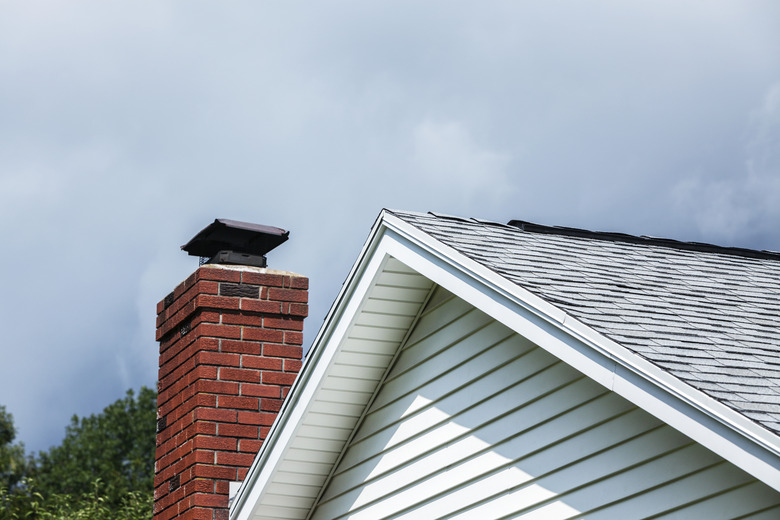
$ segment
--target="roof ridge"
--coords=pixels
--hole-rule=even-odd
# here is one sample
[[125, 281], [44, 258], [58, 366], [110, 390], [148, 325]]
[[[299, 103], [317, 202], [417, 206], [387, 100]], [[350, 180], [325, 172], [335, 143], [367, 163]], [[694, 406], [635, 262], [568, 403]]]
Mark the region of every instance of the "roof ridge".
[[561, 226], [551, 226], [533, 223], [528, 221], [514, 219], [505, 224], [491, 220], [476, 218], [470, 218], [430, 211], [426, 213], [407, 211], [389, 210], [393, 213], [411, 215], [419, 217], [429, 215], [439, 219], [447, 220], [469, 224], [475, 224], [513, 229], [531, 233], [550, 234], [599, 240], [665, 247], [671, 249], [713, 253], [757, 259], [780, 260], [780, 251], [762, 250], [745, 248], [733, 246], [723, 246], [709, 243], [677, 240], [669, 238], [613, 232], [593, 231], [580, 228]]
[[718, 253], [752, 258], [776, 260], [780, 260], [780, 252], [719, 245], [700, 242], [687, 242], [674, 239], [641, 235], [640, 236], [617, 232], [607, 232], [593, 231], [577, 228], [558, 226], [548, 226], [520, 220], [511, 220], [508, 225], [526, 232], [548, 234], [586, 238], [609, 241], [651, 245], [683, 250]]

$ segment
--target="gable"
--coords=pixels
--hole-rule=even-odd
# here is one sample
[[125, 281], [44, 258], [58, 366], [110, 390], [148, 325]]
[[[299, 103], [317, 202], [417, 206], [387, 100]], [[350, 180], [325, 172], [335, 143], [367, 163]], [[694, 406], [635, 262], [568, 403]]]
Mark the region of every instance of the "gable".
[[769, 518], [780, 514], [780, 494], [631, 403], [588, 378], [462, 300], [440, 290], [422, 314], [332, 476], [313, 513], [312, 520], [396, 518], [563, 518], [587, 513], [588, 518], [622, 518], [674, 514], [680, 517], [732, 518], [744, 515]]
[[[341, 492], [331, 485], [337, 471], [346, 470], [360, 458], [346, 450], [371, 432], [368, 427], [383, 414], [367, 415], [384, 401], [392, 395], [386, 391], [413, 379], [389, 372], [403, 366], [401, 346], [408, 346], [427, 333], [420, 314], [427, 304], [432, 309], [442, 303], [443, 293], [430, 292], [436, 286], [446, 289], [468, 308], [463, 317], [487, 316], [523, 345], [533, 345], [534, 356], [547, 356], [578, 377], [589, 384], [642, 409], [673, 432], [679, 432], [749, 475], [739, 493], [747, 493], [758, 485], [749, 481], [752, 477], [780, 491], [780, 443], [777, 436], [599, 333], [546, 300], [390, 214], [382, 214], [320, 332], [298, 377], [231, 508], [231, 518], [242, 520], [273, 518], [306, 519], [315, 504], [325, 505]], [[393, 401], [396, 410], [413, 404], [400, 400]], [[414, 406], [425, 406], [424, 400]]]

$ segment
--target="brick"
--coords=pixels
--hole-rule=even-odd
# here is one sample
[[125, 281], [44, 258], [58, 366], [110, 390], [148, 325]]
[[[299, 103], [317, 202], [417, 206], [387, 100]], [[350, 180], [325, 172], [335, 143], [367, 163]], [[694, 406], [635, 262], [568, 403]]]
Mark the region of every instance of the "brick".
[[187, 289], [187, 293], [188, 291], [192, 295], [198, 294], [219, 295], [219, 283], [217, 282], [205, 280], [200, 280], [191, 287]]
[[281, 408], [283, 400], [279, 399], [273, 399], [265, 398], [260, 400], [260, 407], [261, 411], [272, 412], [277, 413]]
[[229, 366], [230, 367], [240, 367], [241, 361], [240, 355], [231, 353], [217, 352], [206, 351], [204, 352], [198, 352], [195, 356], [195, 363], [206, 365], [215, 365], [221, 367]]
[[260, 384], [254, 384], [242, 383], [240, 389], [240, 395], [261, 397], [278, 398], [281, 396], [281, 391], [280, 386], [276, 385]]
[[308, 292], [304, 290], [276, 288], [277, 287], [270, 287], [268, 291], [268, 299], [277, 301], [307, 303], [308, 301]]
[[[226, 381], [248, 382], [253, 383], [260, 383], [260, 378], [261, 374], [258, 370], [250, 368], [237, 368], [223, 367], [219, 369], [219, 376], [221, 380]], [[252, 356], [242, 356], [245, 358]], [[244, 366], [248, 366], [245, 363]]]
[[177, 520], [213, 520], [213, 508], [198, 507], [194, 507], [177, 516]]
[[301, 332], [285, 331], [284, 336], [284, 343], [290, 345], [294, 345], [299, 346], [303, 344], [303, 333]]
[[203, 434], [204, 435], [215, 435], [217, 430], [217, 424], [210, 422], [200, 421], [195, 423], [184, 432], [186, 437], [192, 437], [195, 435]]
[[277, 414], [275, 413], [263, 412], [259, 412], [239, 411], [239, 422], [242, 424], [248, 424], [262, 426], [271, 426], [273, 423]]
[[207, 308], [223, 310], [239, 310], [240, 306], [240, 299], [225, 296], [205, 295], [198, 295], [195, 300], [195, 304], [196, 308]]
[[308, 317], [308, 305], [301, 303], [290, 303], [288, 313], [293, 316]]
[[229, 491], [229, 483], [225, 481], [216, 481], [214, 484], [215, 492], [228, 495]]
[[284, 366], [283, 370], [287, 372], [294, 372], [298, 373], [302, 367], [302, 361], [295, 359], [284, 359]]
[[292, 385], [296, 378], [297, 374], [293, 373], [284, 373], [270, 372], [266, 372], [262, 374], [262, 380], [264, 384]]
[[237, 449], [238, 445], [238, 441], [236, 438], [228, 437], [219, 437], [203, 436], [202, 435], [196, 437], [193, 441], [193, 446], [202, 449], [209, 449], [221, 451], [233, 451]]
[[242, 299], [240, 302], [240, 309], [243, 311], [273, 314], [281, 314], [281, 302], [274, 301], [247, 299]]
[[300, 347], [280, 344], [267, 343], [263, 345], [263, 355], [273, 357], [277, 357], [297, 359], [302, 359], [302, 348]]
[[228, 496], [224, 495], [201, 493], [195, 493], [192, 498], [192, 504], [196, 506], [219, 508], [228, 507]]
[[258, 440], [250, 439], [240, 439], [238, 443], [238, 451], [248, 453], [257, 454], [262, 446], [262, 441]]
[[232, 325], [201, 324], [196, 327], [195, 332], [198, 336], [206, 336], [231, 339], [241, 339], [241, 327]]
[[209, 465], [196, 465], [193, 469], [194, 476], [197, 478], [210, 478], [230, 480], [236, 480], [236, 471], [234, 467]]
[[257, 370], [268, 370], [283, 371], [283, 360], [279, 358], [272, 358], [261, 356], [243, 355], [241, 359], [242, 367], [253, 370], [257, 377], [256, 381], [252, 381], [246, 380], [249, 382], [260, 382], [260, 372]]
[[238, 284], [232, 283], [219, 283], [219, 296], [247, 298], [259, 298], [260, 292], [258, 285], [251, 285], [243, 283]]
[[205, 265], [199, 268], [196, 272], [196, 274], [200, 280], [209, 280], [240, 283], [242, 274], [240, 270], [227, 269], [215, 266]]
[[238, 325], [260, 327], [262, 326], [262, 316], [242, 313], [231, 314], [225, 313], [222, 316], [222, 323], [228, 325]]
[[235, 382], [215, 381], [209, 381], [199, 381], [196, 385], [198, 392], [205, 392], [215, 394], [221, 394], [220, 397], [226, 394], [229, 395], [239, 395], [239, 384]]
[[283, 287], [284, 283], [284, 275], [246, 271], [245, 271], [242, 274], [242, 282], [248, 284], [253, 284], [267, 286]]
[[257, 426], [241, 424], [234, 424], [220, 423], [218, 429], [219, 436], [243, 438], [250, 438], [257, 439], [259, 432]]
[[254, 458], [254, 454], [220, 452], [217, 455], [217, 463], [221, 465], [236, 466], [249, 467], [252, 463]]
[[291, 317], [276, 318], [272, 317], [264, 317], [263, 322], [263, 326], [272, 329], [280, 329], [302, 331], [303, 329], [303, 321], [297, 318]]
[[280, 330], [270, 330], [261, 328], [249, 327], [243, 327], [243, 339], [251, 341], [270, 342], [280, 343], [284, 341], [284, 331]]
[[186, 483], [184, 486], [185, 490], [184, 489], [185, 495], [189, 495], [195, 493], [213, 493], [215, 489], [214, 481], [207, 479], [197, 479]]
[[194, 458], [194, 462], [200, 464], [214, 464], [215, 460], [215, 452], [211, 450], [195, 450], [193, 453]]
[[210, 408], [199, 408], [194, 411], [194, 416], [195, 420], [203, 420], [215, 422], [237, 422], [237, 411], [224, 409]]
[[254, 397], [239, 396], [221, 395], [218, 400], [220, 407], [249, 410], [259, 410], [259, 400]]
[[308, 290], [309, 288], [309, 281], [308, 277], [298, 276], [291, 277], [290, 287], [293, 289], [297, 289]]
[[260, 355], [262, 354], [262, 343], [244, 340], [222, 340], [221, 349], [224, 352], [228, 352], [241, 354]]

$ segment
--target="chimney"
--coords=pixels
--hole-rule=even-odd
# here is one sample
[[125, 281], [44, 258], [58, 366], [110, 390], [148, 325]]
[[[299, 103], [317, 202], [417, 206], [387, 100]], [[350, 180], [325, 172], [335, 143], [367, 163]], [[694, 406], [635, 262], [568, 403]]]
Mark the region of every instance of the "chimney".
[[287, 232], [279, 229], [227, 220], [216, 220], [183, 247], [188, 253], [209, 259], [157, 305], [157, 339], [160, 343], [154, 520], [182, 519], [227, 520], [230, 483], [243, 480], [301, 366], [303, 321], [308, 311], [308, 279], [298, 274], [265, 268], [265, 254], [287, 239]]

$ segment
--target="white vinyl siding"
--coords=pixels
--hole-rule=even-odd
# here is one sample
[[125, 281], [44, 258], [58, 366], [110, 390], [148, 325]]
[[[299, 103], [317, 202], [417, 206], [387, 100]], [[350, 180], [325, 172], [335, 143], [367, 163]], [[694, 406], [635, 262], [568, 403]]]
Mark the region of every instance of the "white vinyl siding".
[[278, 466], [273, 480], [264, 491], [261, 501], [255, 508], [253, 520], [266, 520], [301, 519], [307, 516], [354, 429], [403, 340], [417, 317], [424, 302], [430, 296], [433, 283], [393, 258], [388, 258], [373, 284], [369, 296], [365, 301], [314, 399], [307, 410], [295, 436]]
[[[315, 520], [404, 518], [421, 519], [586, 518], [590, 519], [661, 518], [780, 518], [780, 494], [607, 389], [596, 383], [461, 300], [439, 289], [429, 302], [329, 480], [311, 518]], [[358, 419], [357, 409], [345, 411], [344, 428], [350, 428]], [[338, 456], [335, 444], [323, 458], [323, 468]], [[316, 432], [306, 436], [316, 446]], [[340, 401], [336, 387], [332, 399]], [[365, 403], [371, 391], [367, 386]]]

